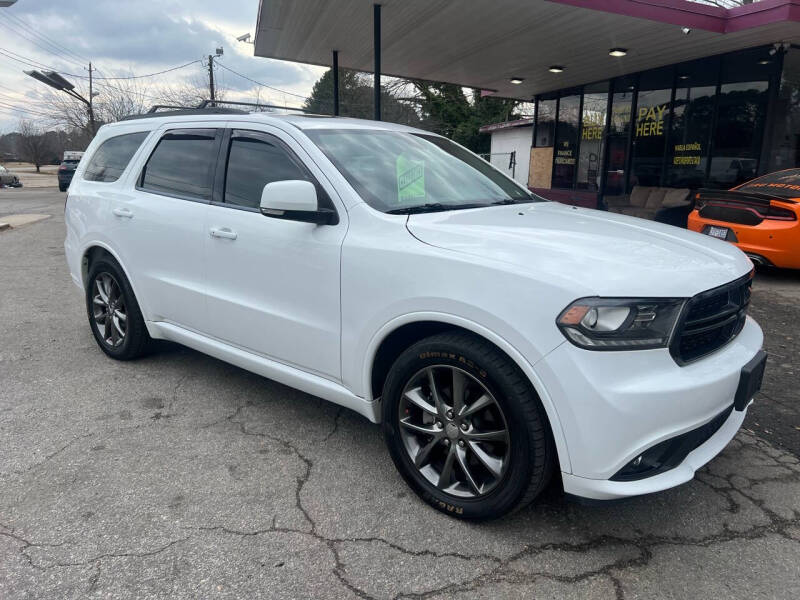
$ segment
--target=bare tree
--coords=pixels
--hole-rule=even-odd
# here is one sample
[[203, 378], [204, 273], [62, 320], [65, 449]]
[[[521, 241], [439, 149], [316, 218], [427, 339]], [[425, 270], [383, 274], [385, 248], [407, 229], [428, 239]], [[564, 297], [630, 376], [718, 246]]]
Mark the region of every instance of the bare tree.
[[50, 141], [41, 128], [30, 120], [22, 119], [19, 123], [18, 130], [19, 136], [17, 140], [18, 147], [17, 150], [23, 160], [34, 164], [36, 168], [37, 173], [40, 172], [40, 167], [51, 153], [50, 147]]
[[[210, 94], [207, 81], [200, 75], [196, 75], [185, 82], [163, 87], [155, 91], [155, 95], [158, 99], [160, 104], [164, 104], [173, 106], [192, 107], [199, 105], [203, 101], [209, 99]], [[221, 101], [225, 99], [226, 95], [226, 90], [217, 82], [215, 90], [215, 96], [217, 101]]]

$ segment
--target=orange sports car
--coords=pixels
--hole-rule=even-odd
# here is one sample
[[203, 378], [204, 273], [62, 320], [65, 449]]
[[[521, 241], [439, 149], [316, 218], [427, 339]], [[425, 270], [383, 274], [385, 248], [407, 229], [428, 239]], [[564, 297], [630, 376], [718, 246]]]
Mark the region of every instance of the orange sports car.
[[800, 269], [800, 167], [771, 173], [752, 180], [726, 191], [701, 189], [697, 192], [694, 209], [688, 217], [688, 229], [731, 242], [747, 254], [755, 264], [795, 269]]

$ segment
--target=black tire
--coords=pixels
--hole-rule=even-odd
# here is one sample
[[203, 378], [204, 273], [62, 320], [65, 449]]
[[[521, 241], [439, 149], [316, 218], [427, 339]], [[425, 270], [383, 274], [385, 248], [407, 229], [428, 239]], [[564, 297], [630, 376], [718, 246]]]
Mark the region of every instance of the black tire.
[[[416, 343], [400, 355], [393, 365], [385, 383], [382, 396], [383, 432], [391, 456], [398, 470], [413, 490], [425, 501], [441, 512], [461, 519], [482, 520], [497, 518], [528, 505], [548, 484], [553, 474], [556, 458], [555, 448], [545, 411], [529, 380], [511, 360], [490, 343], [470, 333], [454, 332], [435, 335]], [[408, 382], [423, 369], [434, 366], [454, 367], [472, 376], [493, 395], [503, 414], [509, 434], [508, 465], [499, 481], [491, 491], [473, 498], [455, 496], [437, 488], [415, 466], [402, 438], [399, 425], [401, 398]]]
[[[87, 315], [94, 338], [102, 350], [110, 357], [119, 360], [129, 360], [137, 358], [145, 354], [149, 348], [151, 340], [146, 328], [139, 306], [129, 282], [123, 271], [113, 259], [106, 257], [102, 257], [92, 262], [90, 266], [86, 284], [86, 301]], [[100, 275], [109, 275], [118, 286], [127, 317], [124, 336], [118, 345], [113, 345], [106, 341], [104, 333], [100, 329], [94, 314], [94, 299], [95, 283]]]

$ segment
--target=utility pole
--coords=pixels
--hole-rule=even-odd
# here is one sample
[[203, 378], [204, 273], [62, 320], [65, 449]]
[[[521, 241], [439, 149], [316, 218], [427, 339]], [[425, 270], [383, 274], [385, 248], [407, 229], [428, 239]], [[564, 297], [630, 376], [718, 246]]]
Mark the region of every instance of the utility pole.
[[214, 55], [208, 55], [209, 83], [210, 101], [209, 106], [216, 106], [216, 101], [214, 77], [214, 59], [223, 56], [223, 47], [217, 47]]
[[93, 138], [96, 133], [96, 126], [94, 113], [93, 108], [93, 78], [92, 76], [93, 72], [93, 68], [90, 60], [88, 69], [89, 75], [89, 90], [88, 107], [90, 126], [91, 131]]
[[210, 106], [215, 106], [215, 98], [214, 75], [214, 69], [213, 65], [214, 57], [213, 55], [208, 55], [209, 82], [210, 100]]

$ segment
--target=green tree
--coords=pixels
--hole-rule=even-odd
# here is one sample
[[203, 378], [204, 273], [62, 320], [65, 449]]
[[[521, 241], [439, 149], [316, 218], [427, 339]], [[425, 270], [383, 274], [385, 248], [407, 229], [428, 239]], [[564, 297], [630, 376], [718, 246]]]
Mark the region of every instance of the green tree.
[[482, 97], [479, 90], [466, 91], [463, 87], [452, 84], [427, 82], [415, 80], [413, 82], [424, 128], [449, 138], [477, 153], [490, 153], [490, 135], [479, 133], [480, 126], [515, 119], [514, 111], [521, 102], [515, 100], [488, 96]]
[[[373, 88], [369, 77], [351, 70], [339, 69], [339, 78], [340, 115], [355, 118], [372, 119], [374, 115], [374, 105]], [[421, 123], [413, 104], [401, 101], [386, 86], [381, 87], [382, 118], [387, 121], [417, 126]], [[330, 68], [314, 85], [311, 94], [304, 104], [304, 108], [318, 114], [333, 114], [333, 74]]]

